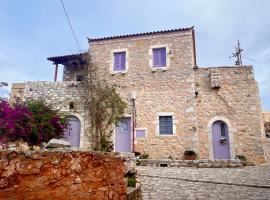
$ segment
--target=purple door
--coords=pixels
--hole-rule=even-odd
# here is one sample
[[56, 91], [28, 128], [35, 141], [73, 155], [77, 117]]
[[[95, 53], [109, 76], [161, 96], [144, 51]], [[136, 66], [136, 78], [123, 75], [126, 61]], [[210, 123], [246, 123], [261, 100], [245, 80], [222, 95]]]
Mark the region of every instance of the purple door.
[[77, 117], [71, 116], [69, 119], [69, 124], [67, 129], [64, 134], [64, 139], [68, 141], [69, 141], [73, 148], [74, 147], [79, 147], [80, 145], [80, 127], [81, 129], [80, 121]]
[[229, 139], [228, 128], [225, 122], [221, 121], [217, 121], [213, 123], [212, 128], [212, 135], [213, 147], [214, 159], [230, 159], [230, 150]]
[[131, 118], [123, 118], [118, 124], [115, 128], [115, 151], [118, 152], [131, 152]]

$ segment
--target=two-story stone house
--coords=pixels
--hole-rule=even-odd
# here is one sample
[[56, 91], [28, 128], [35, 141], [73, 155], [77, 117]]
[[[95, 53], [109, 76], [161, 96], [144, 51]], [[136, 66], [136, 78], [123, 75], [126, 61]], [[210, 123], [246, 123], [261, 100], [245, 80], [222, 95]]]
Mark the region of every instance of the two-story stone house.
[[[252, 66], [234, 67], [215, 67], [199, 68], [196, 64], [196, 55], [194, 29], [192, 28], [179, 29], [102, 38], [88, 39], [89, 45], [89, 53], [93, 61], [98, 67], [99, 73], [106, 78], [109, 83], [121, 86], [118, 92], [128, 102], [134, 102], [136, 113], [136, 119], [132, 119], [133, 113], [126, 113], [126, 116], [115, 130], [113, 137], [115, 151], [126, 152], [137, 151], [147, 153], [153, 158], [166, 158], [171, 157], [181, 159], [185, 150], [190, 149], [194, 150], [200, 159], [234, 159], [236, 155], [243, 155], [255, 163], [260, 163], [264, 161], [264, 155], [262, 147], [263, 133], [263, 125], [261, 113], [261, 107], [257, 82], [254, 78]], [[69, 139], [74, 146], [87, 147], [91, 145], [91, 140], [87, 135], [87, 121], [80, 103], [80, 99], [75, 95], [80, 93], [80, 88], [77, 82], [81, 80], [83, 75], [79, 67], [83, 66], [82, 54], [48, 58], [56, 64], [64, 64], [63, 82], [26, 82], [25, 96], [34, 98], [47, 95], [49, 101], [55, 103], [70, 99], [68, 103], [62, 109], [68, 111], [72, 115], [71, 122], [73, 129]]]

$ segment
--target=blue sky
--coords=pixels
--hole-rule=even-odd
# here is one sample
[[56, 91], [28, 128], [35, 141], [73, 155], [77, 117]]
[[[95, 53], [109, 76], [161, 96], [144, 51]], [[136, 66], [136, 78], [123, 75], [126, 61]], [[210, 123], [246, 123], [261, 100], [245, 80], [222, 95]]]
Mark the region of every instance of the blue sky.
[[[243, 55], [243, 64], [250, 64], [254, 66], [255, 76], [258, 81], [262, 100], [263, 110], [270, 111], [270, 39], [270, 0], [264, 0], [257, 1], [251, 0], [185, 0], [90, 0], [64, 0], [70, 19], [80, 44], [80, 48], [85, 51], [88, 47], [86, 37], [97, 37], [168, 29], [195, 26], [196, 36], [197, 62], [200, 67], [234, 65], [234, 60], [228, 58], [234, 50], [237, 40], [240, 39], [241, 46], [244, 50]], [[79, 52], [77, 48], [64, 14], [60, 0], [22, 0], [0, 0], [0, 81], [13, 82], [23, 82], [27, 80], [53, 80], [53, 65], [45, 59], [50, 56], [62, 55]], [[8, 90], [0, 88], [0, 95], [7, 94]]]

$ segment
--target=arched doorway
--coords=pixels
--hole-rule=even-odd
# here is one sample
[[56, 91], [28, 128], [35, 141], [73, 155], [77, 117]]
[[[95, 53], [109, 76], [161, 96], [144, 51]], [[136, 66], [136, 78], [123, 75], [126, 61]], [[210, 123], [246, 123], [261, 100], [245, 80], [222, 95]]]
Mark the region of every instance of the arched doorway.
[[231, 158], [230, 153], [230, 145], [229, 138], [228, 127], [226, 123], [224, 121], [218, 120], [219, 121], [215, 121], [212, 125], [212, 135], [213, 151], [213, 155], [214, 159], [229, 159]]
[[70, 116], [69, 119], [69, 124], [67, 129], [64, 134], [64, 139], [68, 141], [69, 141], [73, 148], [74, 147], [80, 147], [80, 135], [81, 125], [80, 121], [77, 117], [73, 116]]

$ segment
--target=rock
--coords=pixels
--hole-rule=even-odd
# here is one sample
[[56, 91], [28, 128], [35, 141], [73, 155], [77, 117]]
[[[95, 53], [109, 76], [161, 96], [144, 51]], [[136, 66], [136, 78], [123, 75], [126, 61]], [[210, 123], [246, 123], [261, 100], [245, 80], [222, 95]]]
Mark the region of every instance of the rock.
[[28, 142], [18, 141], [16, 143], [16, 150], [22, 151], [26, 151], [30, 149], [27, 143]]
[[46, 148], [58, 148], [71, 147], [71, 146], [70, 142], [66, 141], [62, 139], [51, 139], [47, 144]]
[[33, 150], [40, 150], [42, 148], [40, 146], [34, 145], [33, 146]]

